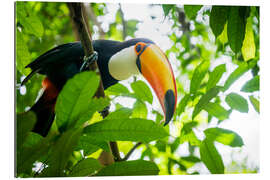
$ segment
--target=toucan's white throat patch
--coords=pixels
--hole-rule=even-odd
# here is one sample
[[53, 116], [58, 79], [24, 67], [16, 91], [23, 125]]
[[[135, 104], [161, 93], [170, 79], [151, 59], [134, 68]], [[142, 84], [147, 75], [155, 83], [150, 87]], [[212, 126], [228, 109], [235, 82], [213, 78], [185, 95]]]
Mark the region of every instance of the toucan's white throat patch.
[[137, 67], [136, 62], [137, 56], [134, 49], [134, 46], [130, 46], [130, 47], [124, 49], [112, 56], [108, 64], [109, 73], [110, 73], [112, 77], [118, 80], [125, 80], [129, 78], [130, 76], [134, 75], [139, 74], [139, 71]]

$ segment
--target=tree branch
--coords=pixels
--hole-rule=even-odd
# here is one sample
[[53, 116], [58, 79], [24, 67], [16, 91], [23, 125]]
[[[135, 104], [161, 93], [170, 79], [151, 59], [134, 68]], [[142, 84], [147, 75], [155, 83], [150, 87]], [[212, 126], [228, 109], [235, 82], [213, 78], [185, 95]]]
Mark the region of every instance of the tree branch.
[[[67, 3], [68, 6], [70, 10], [70, 14], [73, 20], [75, 25], [84, 50], [85, 56], [88, 57], [94, 52], [92, 41], [89, 29], [87, 29], [86, 23], [84, 19], [83, 10], [82, 8], [83, 4], [81, 3]], [[120, 157], [118, 148], [116, 142], [110, 142], [110, 144], [111, 150], [115, 160], [119, 160]], [[100, 77], [100, 82], [99, 87], [95, 95], [97, 98], [101, 97], [105, 97], [104, 89], [103, 87], [102, 80]], [[94, 62], [90, 64], [89, 69], [93, 71], [98, 70], [98, 67], [96, 62]], [[103, 119], [104, 118], [109, 114], [109, 113], [108, 109], [107, 109], [102, 112]], [[109, 160], [106, 161], [108, 162], [104, 164], [110, 164], [113, 163]]]
[[117, 142], [110, 142], [109, 145], [110, 143], [111, 150], [114, 157], [114, 160], [117, 161], [121, 161], [121, 159], [118, 147]]

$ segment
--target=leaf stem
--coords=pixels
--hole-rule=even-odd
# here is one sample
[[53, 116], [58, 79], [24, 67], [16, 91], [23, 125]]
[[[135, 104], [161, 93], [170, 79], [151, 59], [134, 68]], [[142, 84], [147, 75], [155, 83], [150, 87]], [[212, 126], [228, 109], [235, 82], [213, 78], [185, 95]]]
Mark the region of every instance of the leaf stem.
[[138, 143], [133, 146], [133, 147], [126, 155], [122, 160], [122, 161], [126, 161], [131, 155], [137, 147], [139, 147], [142, 143], [143, 142], [138, 142]]

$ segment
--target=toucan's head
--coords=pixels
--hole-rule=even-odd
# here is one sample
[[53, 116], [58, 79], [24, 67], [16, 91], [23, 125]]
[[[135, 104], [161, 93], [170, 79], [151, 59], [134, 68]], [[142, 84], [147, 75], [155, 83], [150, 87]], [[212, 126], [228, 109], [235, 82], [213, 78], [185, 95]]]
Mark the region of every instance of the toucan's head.
[[169, 123], [172, 118], [175, 111], [176, 105], [177, 96], [175, 79], [173, 73], [172, 68], [166, 56], [162, 50], [156, 45], [152, 43], [141, 42], [137, 42], [136, 44], [123, 49], [111, 57], [108, 63], [108, 68], [111, 76], [117, 80], [124, 80], [135, 74], [142, 74], [151, 86], [155, 92], [158, 98], [163, 110], [165, 117], [165, 125]]

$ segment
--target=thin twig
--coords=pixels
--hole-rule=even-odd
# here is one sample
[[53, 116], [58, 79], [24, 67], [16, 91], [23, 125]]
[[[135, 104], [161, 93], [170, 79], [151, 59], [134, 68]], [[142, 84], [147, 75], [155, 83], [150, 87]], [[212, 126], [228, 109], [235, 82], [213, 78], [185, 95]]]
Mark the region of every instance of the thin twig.
[[138, 142], [138, 143], [133, 146], [133, 147], [126, 155], [122, 160], [123, 161], [125, 161], [129, 158], [136, 148], [142, 144], [142, 142]]
[[100, 36], [99, 39], [104, 39], [106, 34], [103, 30], [101, 26], [101, 25], [100, 21], [99, 23], [93, 9], [91, 5], [92, 4], [86, 4], [86, 9], [85, 7], [86, 12], [85, 10], [87, 16], [89, 17], [94, 24], [98, 27], [99, 35]]
[[121, 4], [119, 4], [119, 10], [122, 23], [123, 28], [122, 35], [123, 40], [125, 40], [125, 39], [127, 36], [127, 29], [126, 25], [127, 27], [126, 22], [124, 18], [124, 15]]

